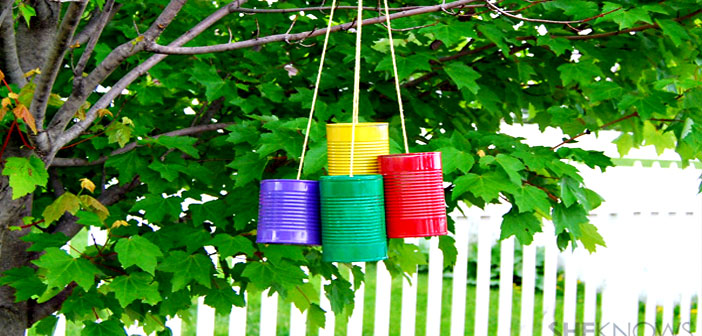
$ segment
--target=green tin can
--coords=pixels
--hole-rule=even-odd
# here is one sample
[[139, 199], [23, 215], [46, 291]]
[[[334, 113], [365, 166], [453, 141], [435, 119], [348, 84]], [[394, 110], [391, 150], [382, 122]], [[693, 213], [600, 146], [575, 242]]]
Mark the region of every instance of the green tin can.
[[356, 175], [352, 177], [347, 175], [321, 176], [320, 181], [321, 215], [322, 233], [323, 260], [329, 262], [357, 262], [382, 260], [387, 258], [387, 240], [385, 218], [383, 183], [382, 175]]

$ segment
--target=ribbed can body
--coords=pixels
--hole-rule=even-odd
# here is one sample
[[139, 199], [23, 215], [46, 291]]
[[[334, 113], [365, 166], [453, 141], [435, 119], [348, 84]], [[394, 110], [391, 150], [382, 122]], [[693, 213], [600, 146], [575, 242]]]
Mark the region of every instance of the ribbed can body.
[[261, 181], [259, 200], [259, 208], [257, 238], [258, 243], [300, 244], [305, 245], [321, 245], [321, 235], [319, 181], [299, 180], [272, 179]]
[[383, 182], [381, 175], [357, 175], [352, 177], [342, 175], [338, 176], [321, 176], [320, 181], [321, 215], [322, 229], [323, 260], [329, 262], [354, 262], [383, 260], [387, 258], [387, 242], [384, 205]]
[[447, 223], [440, 152], [430, 152], [426, 153], [419, 153], [386, 155], [379, 158], [380, 170], [384, 180], [387, 233], [388, 237], [393, 238], [421, 237], [441, 235], [447, 235]]
[[[389, 146], [388, 123], [357, 123], [355, 128], [353, 174], [357, 175], [378, 174], [378, 156], [389, 154]], [[352, 123], [339, 123], [337, 124], [327, 124], [327, 140], [329, 175], [348, 175], [350, 172]]]

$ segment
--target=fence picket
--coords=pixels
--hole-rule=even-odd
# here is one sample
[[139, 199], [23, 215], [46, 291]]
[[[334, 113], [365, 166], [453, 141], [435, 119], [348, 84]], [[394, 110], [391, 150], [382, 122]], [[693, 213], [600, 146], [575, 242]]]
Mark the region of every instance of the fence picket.
[[589, 325], [594, 325], [596, 322], [597, 302], [597, 283], [594, 278], [589, 280], [591, 281], [586, 281], [585, 283], [583, 315], [583, 322]]
[[214, 336], [215, 314], [215, 309], [204, 304], [204, 297], [199, 297], [197, 301], [197, 321], [196, 336]]
[[64, 315], [58, 315], [58, 318], [57, 323], [54, 330], [54, 336], [65, 336], [66, 334], [66, 319]]
[[442, 292], [443, 270], [443, 255], [438, 246], [439, 242], [439, 237], [433, 237], [428, 241], [430, 242], [429, 255], [428, 280], [427, 303], [426, 326], [426, 336], [439, 335], [441, 326], [441, 312]]
[[278, 293], [269, 296], [270, 289], [261, 294], [260, 323], [259, 329], [261, 336], [275, 336], [276, 334], [277, 321], [278, 307]]
[[[400, 329], [400, 336], [415, 336], [416, 324], [417, 296], [417, 287], [418, 275], [416, 270], [411, 277], [411, 281], [404, 277], [403, 276], [402, 297], [401, 324]], [[404, 243], [418, 245], [419, 241], [417, 238], [407, 238]]]
[[331, 282], [328, 280], [322, 279], [320, 285], [321, 296], [320, 297], [320, 307], [326, 311], [325, 316], [325, 327], [319, 330], [319, 336], [334, 336], [335, 320], [335, 316], [331, 308], [331, 304], [328, 298], [325, 294], [324, 286]]
[[555, 321], [556, 293], [557, 276], [558, 250], [553, 232], [553, 225], [547, 222], [544, 226], [544, 237], [545, 241], [544, 272], [543, 280], [544, 284], [543, 293], [542, 320], [541, 335], [549, 335], [553, 334], [550, 328]]
[[376, 299], [376, 304], [374, 327], [374, 335], [377, 336], [389, 335], [390, 304], [391, 294], [391, 276], [384, 263], [381, 261], [377, 262]]
[[290, 304], [290, 311], [291, 309], [290, 318], [290, 336], [302, 336], [306, 335], [306, 331], [307, 311], [301, 312], [294, 304]]
[[456, 263], [453, 272], [452, 299], [451, 302], [451, 336], [462, 336], [465, 332], [466, 289], [467, 277], [468, 254], [469, 248], [469, 234], [468, 225], [464, 217], [460, 223], [457, 219], [455, 225], [455, 245], [457, 250]]
[[521, 301], [520, 324], [520, 330], [519, 335], [524, 336], [533, 336], [535, 284], [536, 266], [536, 246], [531, 244], [523, 247], [522, 254], [522, 261], [523, 265], [522, 274], [522, 294]]
[[578, 267], [577, 260], [574, 256], [572, 250], [561, 254], [565, 256], [565, 279], [563, 303], [563, 330], [565, 335], [572, 330], [575, 334], [576, 311], [577, 299], [577, 279]]
[[[347, 336], [361, 336], [363, 332], [363, 312], [365, 289], [364, 291], [365, 286], [362, 282], [358, 289], [356, 289], [354, 296], [354, 309], [348, 321], [347, 328]], [[365, 263], [353, 263], [353, 265], [358, 266], [365, 272]], [[354, 275], [350, 274], [350, 279]]]
[[475, 318], [474, 335], [488, 335], [488, 329], [489, 310], [490, 290], [490, 276], [492, 240], [490, 226], [490, 216], [481, 216], [478, 225], [478, 249], [477, 256], [478, 262], [477, 266], [476, 287]]
[[684, 293], [681, 298], [680, 305], [680, 318], [679, 320], [680, 324], [680, 328], [679, 334], [684, 335], [684, 331], [691, 328], [691, 297], [688, 293]]
[[666, 336], [670, 335], [671, 336], [675, 334], [673, 333], [674, 327], [674, 298], [671, 296], [666, 296], [663, 301], [662, 323], [661, 332], [661, 336]]
[[[232, 307], [229, 317], [229, 336], [246, 336], [247, 320], [247, 307]], [[177, 335], [174, 334], [174, 336], [179, 336], [179, 334]]]
[[501, 241], [500, 258], [500, 276], [499, 295], [498, 318], [497, 336], [509, 336], [511, 333], [513, 281], [514, 261], [514, 249], [515, 243], [514, 236]]
[[698, 297], [697, 312], [696, 334], [698, 336], [702, 336], [702, 284], [701, 282], [699, 289], [697, 297]]
[[[656, 326], [656, 311], [657, 313], [656, 305], [656, 298], [654, 293], [652, 289], [650, 289], [647, 294], [645, 304], [644, 318], [644, 322], [646, 326]], [[653, 329], [646, 327], [642, 336], [655, 336], [655, 332]]]
[[182, 332], [182, 321], [179, 316], [174, 316], [174, 317], [167, 319], [165, 325], [170, 329], [173, 336], [181, 336]]

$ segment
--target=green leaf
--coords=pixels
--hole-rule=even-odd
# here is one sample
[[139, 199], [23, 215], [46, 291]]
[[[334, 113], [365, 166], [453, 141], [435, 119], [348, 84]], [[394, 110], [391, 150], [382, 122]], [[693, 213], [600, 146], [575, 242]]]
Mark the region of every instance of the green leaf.
[[50, 336], [54, 335], [55, 329], [58, 321], [58, 317], [54, 315], [50, 315], [37, 322], [33, 325], [33, 329], [36, 333], [38, 335], [46, 336]]
[[226, 130], [230, 131], [230, 132], [226, 140], [231, 143], [236, 144], [246, 142], [253, 145], [257, 144], [260, 136], [260, 132], [254, 127], [252, 122], [242, 122], [227, 127]]
[[567, 230], [578, 239], [581, 236], [580, 229], [582, 223], [588, 223], [587, 214], [581, 205], [577, 204], [572, 205], [569, 207], [559, 203], [553, 207], [552, 219], [556, 230], [556, 234], [559, 234]]
[[581, 62], [577, 63], [567, 63], [560, 65], [557, 69], [560, 73], [560, 77], [564, 86], [566, 86], [571, 83], [579, 83], [582, 85], [588, 84], [594, 80], [594, 78], [602, 75], [600, 70], [597, 66], [590, 62]]
[[391, 270], [394, 265], [398, 265], [401, 271], [408, 274], [416, 273], [418, 265], [425, 265], [427, 262], [426, 257], [419, 249], [417, 245], [405, 243], [403, 239], [390, 239], [388, 249], [388, 259], [384, 262]]
[[118, 171], [120, 184], [125, 184], [131, 182], [131, 181], [135, 175], [145, 169], [147, 165], [145, 161], [137, 155], [137, 151], [129, 151], [127, 153], [111, 157], [106, 161], [105, 166], [114, 168]]
[[597, 102], [610, 99], [619, 98], [622, 94], [623, 90], [620, 86], [613, 82], [602, 80], [603, 81], [596, 82], [592, 84], [587, 87], [590, 92], [589, 97], [592, 102]]
[[563, 10], [565, 15], [571, 16], [574, 20], [585, 19], [594, 16], [598, 14], [598, 7], [597, 3], [588, 1], [580, 0], [557, 0], [550, 3], [549, 5], [559, 9]]
[[95, 284], [95, 277], [103, 273], [89, 261], [82, 258], [73, 258], [64, 251], [55, 247], [50, 247], [46, 249], [46, 253], [37, 260], [33, 261], [34, 264], [46, 270], [46, 282], [49, 287], [53, 287], [62, 288], [74, 281], [82, 288], [86, 291]]
[[326, 312], [317, 304], [312, 304], [308, 311], [308, 316], [309, 328], [315, 333], [320, 329], [325, 327], [326, 321]]
[[21, 238], [23, 241], [33, 243], [26, 251], [33, 252], [40, 252], [49, 247], [61, 247], [65, 245], [69, 239], [64, 233], [60, 232], [54, 233], [52, 234], [44, 232], [33, 232], [26, 235]]
[[505, 34], [497, 25], [493, 24], [478, 24], [478, 29], [484, 36], [495, 44], [502, 52], [505, 57], [509, 57], [510, 49], [508, 45], [504, 40]]
[[119, 122], [114, 122], [105, 130], [105, 134], [108, 135], [108, 143], [118, 143], [119, 147], [124, 147], [129, 141], [131, 137], [133, 131], [133, 127], [127, 124]]
[[602, 236], [598, 233], [597, 228], [593, 225], [589, 223], [581, 223], [580, 226], [581, 235], [579, 240], [580, 240], [585, 248], [591, 253], [596, 252], [597, 244], [606, 248], [606, 244]]
[[449, 174], [453, 172], [457, 169], [465, 174], [471, 169], [474, 164], [475, 160], [472, 154], [459, 150], [454, 147], [442, 147], [437, 150], [441, 152], [443, 171], [444, 174]]
[[68, 212], [71, 214], [75, 215], [80, 208], [80, 199], [75, 195], [69, 192], [66, 192], [60, 196], [49, 205], [45, 209], [42, 214], [45, 220], [45, 224], [49, 224], [59, 219], [64, 213]]
[[20, 1], [19, 4], [18, 8], [28, 28], [29, 28], [31, 18], [37, 15], [35, 9], [28, 4], [23, 1]]
[[455, 62], [444, 67], [445, 71], [458, 88], [466, 88], [472, 92], [472, 93], [477, 94], [480, 89], [480, 87], [476, 82], [477, 79], [481, 77], [481, 75], [470, 67], [462, 63]]
[[273, 268], [271, 264], [267, 262], [259, 262], [255, 263], [247, 263], [245, 268], [241, 275], [249, 279], [250, 280], [249, 285], [261, 291], [269, 287], [270, 287], [276, 276]]
[[203, 62], [195, 62], [189, 70], [191, 74], [190, 80], [195, 83], [199, 83], [205, 87], [205, 95], [208, 101], [212, 101], [224, 95], [224, 93], [221, 89], [225, 87], [225, 82], [219, 75], [217, 70], [213, 65], [209, 65]]
[[646, 120], [650, 118], [654, 113], [659, 113], [664, 114], [666, 111], [666, 107], [663, 103], [660, 97], [655, 96], [651, 95], [638, 100], [634, 104], [637, 110], [638, 115], [641, 119]]
[[146, 211], [144, 217], [149, 221], [153, 223], [158, 223], [168, 216], [168, 217], [177, 218], [182, 210], [181, 205], [182, 199], [174, 196], [170, 197], [164, 197], [160, 195], [152, 194], [147, 194], [145, 198], [134, 204], [130, 211], [142, 210]]
[[331, 304], [332, 311], [337, 315], [342, 313], [347, 306], [350, 312], [354, 305], [354, 293], [351, 289], [351, 283], [342, 278], [335, 278], [328, 284], [324, 286], [325, 294], [328, 298]]
[[671, 132], [665, 132], [661, 130], [656, 129], [654, 125], [649, 122], [645, 122], [643, 132], [644, 141], [644, 145], [652, 145], [655, 147], [657, 155], [662, 155], [665, 149], [671, 149], [675, 148], [676, 144], [676, 139], [675, 135]]
[[303, 169], [303, 174], [308, 175], [315, 174], [324, 168], [327, 163], [327, 145], [326, 141], [316, 143], [312, 145], [306, 153], [305, 159], [305, 163]]
[[164, 146], [170, 149], [177, 149], [191, 156], [196, 159], [200, 159], [200, 155], [196, 147], [194, 146], [198, 139], [193, 137], [185, 136], [161, 136], [156, 139], [156, 143]]
[[184, 166], [173, 163], [164, 163], [158, 160], [155, 160], [147, 167], [159, 173], [161, 177], [170, 182], [174, 182], [178, 177], [181, 172], [185, 171], [186, 167]]
[[528, 185], [524, 185], [515, 191], [513, 194], [515, 201], [520, 213], [536, 211], [540, 211], [544, 214], [550, 213], [550, 206], [547, 193], [536, 187]]
[[560, 56], [564, 54], [566, 50], [571, 49], [571, 44], [567, 39], [563, 38], [553, 37], [549, 35], [539, 36], [537, 39], [537, 46], [548, 46], [553, 52], [556, 56]]
[[102, 220], [99, 215], [93, 212], [81, 210], [76, 213], [78, 219], [77, 223], [83, 225], [87, 227], [91, 226], [100, 227], [104, 226], [103, 218]]
[[469, 191], [475, 196], [483, 199], [484, 201], [489, 202], [497, 198], [498, 198], [500, 192], [504, 191], [511, 192], [515, 190], [515, 186], [509, 180], [508, 176], [502, 173], [492, 171], [482, 175], [478, 175], [470, 173], [460, 177], [455, 180], [455, 186], [452, 193], [452, 197], [454, 200], [459, 198], [464, 192]]
[[147, 239], [141, 236], [131, 236], [133, 237], [119, 239], [115, 246], [115, 251], [120, 262], [124, 268], [125, 268], [135, 265], [154, 276], [157, 263], [157, 259], [163, 255], [159, 247]]
[[245, 185], [254, 180], [260, 180], [264, 169], [267, 163], [267, 158], [260, 158], [258, 154], [251, 152], [236, 157], [234, 161], [226, 166], [237, 170], [236, 183], [236, 187], [240, 187]]
[[209, 243], [210, 244], [216, 246], [219, 254], [222, 257], [234, 256], [241, 252], [251, 256], [255, 250], [252, 242], [248, 239], [242, 236], [234, 236], [227, 234], [223, 233], [215, 236]]
[[444, 260], [444, 268], [448, 267], [452, 267], [455, 265], [458, 251], [455, 245], [455, 241], [453, 237], [446, 235], [442, 235], [444, 236], [439, 236], [439, 243], [438, 248], [442, 251]]
[[122, 324], [116, 320], [111, 319], [98, 323], [91, 322], [85, 323], [84, 327], [81, 332], [81, 336], [125, 336], [126, 333]]
[[437, 39], [443, 42], [448, 48], [455, 44], [466, 41], [469, 38], [478, 38], [474, 28], [474, 24], [471, 22], [451, 22], [451, 24], [440, 23], [432, 26], [422, 28], [417, 32], [425, 34], [425, 33], [432, 34]]
[[564, 175], [560, 182], [561, 192], [561, 199], [565, 207], [569, 207], [577, 201], [580, 200], [584, 200], [585, 198], [584, 190], [580, 183], [574, 179]]
[[122, 306], [125, 307], [135, 300], [149, 304], [154, 305], [161, 301], [162, 298], [158, 290], [158, 284], [151, 275], [143, 272], [139, 272], [115, 277], [109, 285], [109, 289], [114, 292], [117, 299]]
[[39, 296], [45, 291], [47, 287], [37, 276], [34, 269], [26, 266], [23, 266], [18, 268], [12, 268], [4, 272], [2, 277], [0, 277], [0, 285], [8, 285], [15, 289], [14, 298], [15, 296], [15, 302], [25, 301], [35, 296]]
[[533, 212], [519, 213], [513, 210], [503, 216], [503, 220], [501, 226], [501, 232], [500, 239], [502, 240], [514, 235], [522, 245], [532, 244], [534, 233], [542, 232], [540, 220], [536, 218]]
[[660, 20], [656, 19], [655, 21], [661, 28], [664, 34], [668, 36], [677, 48], [682, 42], [682, 40], [688, 40], [690, 37], [684, 28], [678, 23], [673, 20], [667, 19]]
[[245, 301], [243, 296], [236, 293], [231, 286], [224, 279], [216, 279], [216, 286], [208, 290], [205, 298], [204, 303], [216, 309], [218, 314], [228, 314], [231, 312], [232, 306], [245, 307]]
[[17, 199], [33, 192], [37, 186], [45, 187], [48, 181], [48, 173], [41, 159], [31, 155], [29, 158], [19, 157], [10, 157], [6, 159], [4, 167], [2, 171], [2, 175], [9, 176], [9, 184], [12, 189], [12, 200]]
[[525, 169], [525, 167], [520, 160], [512, 156], [505, 154], [499, 153], [495, 158], [496, 162], [503, 168], [509, 177], [512, 182], [516, 185], [521, 186], [522, 184], [522, 177], [518, 172]]
[[[428, 72], [432, 71], [429, 61], [433, 58], [425, 54], [414, 54], [408, 56], [396, 58], [399, 79], [402, 80], [417, 72], [423, 71]], [[392, 62], [390, 56], [388, 55], [379, 62], [376, 67], [376, 71], [387, 71], [392, 73]]]
[[304, 284], [296, 286], [293, 290], [289, 291], [287, 299], [290, 301], [302, 312], [310, 308], [313, 303], [309, 300], [312, 298], [319, 298], [319, 289], [314, 286], [313, 284], [308, 282]]
[[269, 244], [271, 245], [259, 246], [264, 256], [273, 263], [276, 264], [280, 263], [281, 259], [286, 258], [292, 261], [301, 261], [305, 260], [303, 253], [303, 246], [289, 245]]
[[164, 271], [173, 273], [172, 287], [172, 291], [177, 291], [183, 288], [190, 283], [194, 281], [208, 288], [211, 288], [211, 275], [213, 272], [212, 261], [206, 256], [202, 254], [188, 254], [182, 251], [172, 251], [159, 266], [158, 269]]

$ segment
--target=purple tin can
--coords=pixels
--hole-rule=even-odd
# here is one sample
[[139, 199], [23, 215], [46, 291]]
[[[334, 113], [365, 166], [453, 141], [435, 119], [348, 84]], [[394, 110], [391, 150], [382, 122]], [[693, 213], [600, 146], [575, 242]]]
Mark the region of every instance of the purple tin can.
[[306, 245], [321, 245], [321, 240], [319, 181], [304, 180], [270, 179], [261, 181], [259, 204], [257, 243], [295, 244]]

